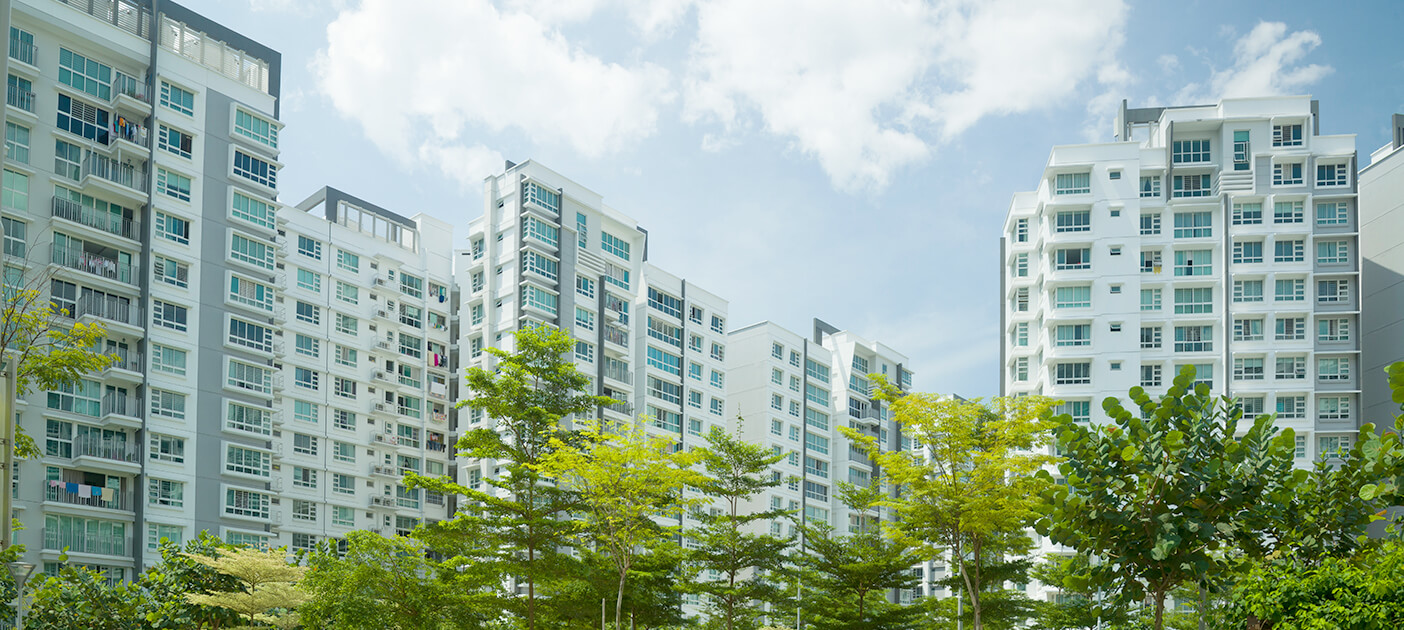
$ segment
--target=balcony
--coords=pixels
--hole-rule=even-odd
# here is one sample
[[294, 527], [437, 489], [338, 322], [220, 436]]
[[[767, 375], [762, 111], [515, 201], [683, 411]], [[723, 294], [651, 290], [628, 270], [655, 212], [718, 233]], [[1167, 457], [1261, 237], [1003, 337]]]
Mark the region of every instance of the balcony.
[[86, 465], [133, 474], [140, 471], [140, 462], [135, 445], [125, 440], [121, 440], [87, 437], [77, 437], [73, 443], [73, 458], [76, 465]]
[[139, 240], [139, 223], [130, 218], [120, 217], [107, 212], [102, 212], [65, 198], [54, 196], [52, 200], [51, 213], [53, 217], [73, 222], [113, 235], [134, 240]]
[[65, 504], [131, 512], [134, 505], [132, 493], [118, 490], [112, 493], [111, 498], [105, 499], [103, 493], [98, 496], [82, 497], [79, 492], [69, 492], [66, 483], [61, 481], [45, 481], [45, 501]]
[[82, 180], [87, 181], [91, 178], [107, 184], [117, 185], [117, 191], [128, 195], [139, 202], [144, 202], [149, 188], [147, 171], [119, 161], [96, 152], [89, 152], [82, 162], [81, 171]]
[[140, 333], [144, 321], [140, 307], [128, 301], [101, 298], [89, 295], [81, 297], [77, 303], [75, 317], [80, 318], [92, 318], [101, 319], [110, 324], [120, 324], [130, 327]]
[[114, 25], [143, 39], [148, 39], [152, 25], [150, 11], [132, 0], [58, 0], [58, 2], [85, 13], [110, 25]]
[[144, 362], [144, 358], [141, 352], [127, 349], [119, 349], [119, 350], [107, 352], [108, 356], [117, 357], [102, 373], [103, 377], [113, 377], [124, 378], [130, 381], [139, 383], [141, 381]]
[[605, 325], [604, 332], [604, 337], [606, 341], [620, 346], [626, 348], [628, 347], [628, 335], [624, 330], [611, 325]]
[[32, 91], [26, 90], [14, 85], [7, 85], [7, 96], [6, 98], [7, 106], [19, 109], [33, 114], [35, 106], [35, 95]]
[[117, 105], [128, 107], [144, 114], [150, 114], [152, 99], [146, 82], [118, 72], [114, 78], [112, 85], [113, 100]]
[[66, 550], [72, 553], [95, 554], [113, 556], [122, 556], [130, 560], [128, 536], [103, 535], [99, 532], [77, 531], [65, 528], [52, 529], [44, 528], [44, 550], [60, 551]]
[[55, 246], [51, 253], [51, 263], [129, 285], [135, 285], [135, 280], [133, 266], [129, 263], [119, 261], [97, 253], [81, 249]]
[[26, 44], [16, 37], [9, 37], [9, 57], [14, 60], [29, 65], [27, 66], [37, 67], [37, 46], [30, 44]]
[[632, 385], [632, 374], [622, 363], [611, 361], [606, 361], [604, 368], [604, 376], [612, 380], [628, 385]]

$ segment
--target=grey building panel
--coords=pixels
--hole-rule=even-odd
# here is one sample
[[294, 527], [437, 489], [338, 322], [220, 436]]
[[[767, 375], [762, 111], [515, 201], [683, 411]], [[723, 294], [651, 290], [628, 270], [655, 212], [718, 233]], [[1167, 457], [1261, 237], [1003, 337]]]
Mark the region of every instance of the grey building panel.
[[340, 202], [344, 202], [412, 229], [417, 229], [417, 224], [411, 219], [402, 215], [335, 188], [325, 186], [295, 206], [299, 209], [310, 212], [321, 207], [325, 219], [334, 223], [338, 222], [338, 206]]
[[[226, 43], [232, 47], [243, 51], [266, 62], [269, 69], [268, 93], [274, 97], [274, 106], [273, 117], [278, 118], [280, 114], [281, 53], [255, 41], [170, 0], [161, 0], [158, 8], [161, 13], [190, 26]], [[150, 0], [136, 0], [150, 8], [151, 4]]]

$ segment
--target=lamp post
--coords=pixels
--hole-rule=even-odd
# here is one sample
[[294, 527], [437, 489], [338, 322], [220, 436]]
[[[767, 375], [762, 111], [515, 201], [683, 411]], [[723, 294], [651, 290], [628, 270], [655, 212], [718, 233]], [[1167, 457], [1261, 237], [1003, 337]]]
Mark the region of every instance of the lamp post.
[[27, 581], [35, 569], [35, 564], [24, 562], [11, 562], [6, 565], [7, 569], [15, 584], [17, 601], [16, 602], [16, 629], [21, 630], [25, 627], [24, 620], [26, 609], [25, 587]]

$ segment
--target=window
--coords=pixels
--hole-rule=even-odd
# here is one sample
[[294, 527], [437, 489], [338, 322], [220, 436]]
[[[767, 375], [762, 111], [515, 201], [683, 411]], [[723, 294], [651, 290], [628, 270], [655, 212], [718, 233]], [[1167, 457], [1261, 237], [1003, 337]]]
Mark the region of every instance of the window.
[[337, 332], [354, 336], [358, 334], [358, 319], [341, 313], [335, 313], [335, 328]]
[[[153, 271], [156, 278], [165, 283], [182, 288], [188, 287], [189, 269], [188, 265], [160, 256], [153, 256]], [[271, 300], [271, 291], [268, 295]], [[269, 307], [271, 311], [271, 301]]]
[[1325, 342], [1350, 341], [1350, 320], [1347, 318], [1332, 318], [1330, 319], [1320, 319], [1317, 321], [1318, 327], [1318, 341]]
[[1316, 204], [1316, 223], [1320, 226], [1343, 225], [1348, 224], [1348, 208], [1346, 202], [1321, 202]]
[[1235, 225], [1257, 225], [1263, 223], [1262, 202], [1243, 203], [1234, 203], [1232, 211], [1232, 223]]
[[1233, 337], [1235, 341], [1259, 341], [1263, 340], [1264, 336], [1263, 318], [1243, 318], [1239, 319], [1235, 319], [1233, 324], [1234, 328]]
[[154, 388], [150, 389], [150, 411], [153, 416], [162, 417], [180, 420], [186, 418], [186, 395], [174, 392]]
[[191, 230], [190, 221], [161, 212], [155, 212], [155, 225], [157, 234], [168, 240], [183, 244], [189, 244]]
[[336, 283], [336, 299], [356, 306], [359, 302], [359, 289], [355, 286], [338, 280]]
[[601, 231], [601, 246], [603, 250], [612, 254], [626, 261], [630, 260], [630, 243], [605, 231]]
[[61, 47], [59, 59], [59, 82], [106, 101], [111, 99], [111, 88], [113, 81], [113, 72], [111, 67]]
[[1073, 248], [1069, 249], [1059, 249], [1055, 251], [1055, 270], [1083, 270], [1091, 268], [1091, 263], [1090, 248]]
[[1296, 435], [1295, 437], [1294, 458], [1299, 459], [1304, 459], [1307, 455], [1307, 438], [1302, 435]]
[[29, 196], [28, 192], [29, 182], [29, 176], [4, 168], [3, 175], [3, 208], [14, 210], [24, 213], [29, 212]]
[[1180, 212], [1174, 214], [1174, 238], [1199, 238], [1212, 236], [1212, 212]]
[[1301, 340], [1305, 338], [1304, 329], [1304, 318], [1298, 317], [1277, 317], [1275, 321], [1275, 340]]
[[1233, 301], [1236, 303], [1259, 302], [1263, 301], [1263, 280], [1235, 280], [1233, 284]]
[[1276, 365], [1275, 378], [1282, 380], [1302, 380], [1306, 378], [1306, 362], [1305, 357], [1299, 356], [1278, 356], [1276, 359]]
[[320, 292], [322, 279], [320, 274], [307, 269], [298, 268], [297, 271], [297, 286], [299, 288], [318, 293]]
[[1091, 344], [1091, 324], [1078, 324], [1076, 325], [1060, 325], [1055, 328], [1055, 346], [1086, 346]]
[[180, 113], [193, 117], [194, 97], [193, 93], [161, 80], [160, 91], [160, 104]]
[[1205, 288], [1196, 288], [1174, 289], [1175, 300], [1174, 313], [1179, 314], [1194, 314], [1213, 313], [1213, 288], [1203, 287]]
[[294, 434], [293, 447], [293, 453], [298, 454], [316, 456], [318, 449], [318, 437], [302, 434]]
[[187, 351], [153, 343], [150, 347], [151, 353], [151, 367], [153, 371], [179, 376], [186, 376], [187, 366]]
[[812, 384], [805, 383], [805, 399], [810, 402], [826, 408], [829, 406], [830, 394], [828, 389]]
[[1173, 186], [1172, 197], [1179, 198], [1208, 196], [1211, 191], [1211, 176], [1207, 174], [1198, 174], [1194, 175], [1174, 175], [1172, 180]]
[[153, 300], [153, 321], [154, 325], [163, 327], [182, 332], [187, 330], [188, 311], [185, 307], [158, 300]]
[[243, 277], [231, 274], [230, 281], [229, 299], [234, 302], [253, 307], [265, 311], [272, 311], [274, 300], [274, 291], [272, 287], [248, 279]]
[[322, 256], [322, 243], [303, 235], [299, 235], [297, 250], [299, 254], [306, 256], [315, 260], [321, 260]]
[[1350, 364], [1348, 358], [1319, 358], [1317, 362], [1317, 379], [1320, 381], [1342, 381], [1350, 379]]
[[1058, 287], [1055, 291], [1054, 308], [1083, 308], [1090, 307], [1091, 297], [1091, 286], [1082, 286]]
[[237, 233], [233, 233], [231, 239], [230, 259], [247, 263], [266, 270], [273, 270], [275, 266], [275, 252], [272, 246], [243, 236]]
[[190, 158], [192, 154], [193, 136], [163, 124], [158, 126], [158, 148], [183, 158]]
[[83, 158], [83, 151], [81, 147], [59, 140], [55, 140], [55, 167], [54, 172], [58, 175], [76, 181], [80, 178], [80, 171]]
[[1161, 347], [1162, 341], [1162, 331], [1160, 327], [1142, 327], [1140, 330], [1140, 347], [1143, 349], [1157, 349]]
[[1290, 302], [1297, 301], [1304, 301], [1305, 297], [1304, 284], [1304, 279], [1280, 279], [1275, 281], [1275, 300], [1280, 301]]
[[1013, 275], [1015, 277], [1027, 277], [1029, 272], [1029, 257], [1027, 253], [1015, 254], [1015, 259]]
[[355, 509], [350, 507], [340, 506], [332, 506], [331, 524], [335, 526], [351, 527], [355, 527]]
[[1274, 242], [1274, 262], [1282, 263], [1285, 262], [1302, 262], [1304, 259], [1304, 242], [1301, 240], [1279, 240]]
[[1161, 177], [1158, 175], [1140, 176], [1139, 195], [1142, 198], [1157, 198], [1161, 196]]
[[1244, 416], [1248, 418], [1253, 418], [1264, 413], [1266, 409], [1265, 399], [1261, 396], [1246, 396], [1238, 399], [1239, 406], [1243, 411]]
[[724, 388], [724, 375], [720, 372], [716, 370], [712, 370], [710, 373], [710, 382], [712, 386], [719, 388]]
[[709, 399], [709, 411], [711, 414], [719, 416], [723, 414], [723, 400], [714, 397]]
[[1264, 380], [1265, 374], [1264, 359], [1260, 357], [1246, 357], [1244, 358], [1235, 358], [1233, 366], [1233, 378], [1236, 380]]
[[543, 222], [531, 216], [525, 218], [523, 234], [527, 238], [531, 238], [554, 247], [558, 246], [559, 232], [559, 228]]
[[1349, 396], [1317, 396], [1318, 409], [1317, 413], [1318, 419], [1331, 419], [1338, 420], [1350, 418], [1350, 410], [1351, 400]]
[[1251, 155], [1250, 148], [1250, 131], [1246, 130], [1234, 130], [1234, 137], [1232, 158], [1235, 171], [1245, 171], [1251, 169], [1250, 160]]
[[1236, 264], [1263, 263], [1263, 242], [1258, 240], [1235, 240], [1233, 243], [1232, 258], [1232, 262]]
[[0, 218], [0, 224], [3, 228], [4, 238], [3, 251], [4, 255], [23, 259], [27, 257], [27, 223], [8, 217]]
[[1055, 217], [1055, 233], [1079, 232], [1090, 231], [1090, 210], [1081, 210], [1079, 211], [1066, 211], [1057, 213]]
[[1140, 235], [1159, 235], [1161, 228], [1161, 218], [1159, 214], [1148, 214], [1140, 214]]
[[1175, 260], [1174, 275], [1178, 277], [1203, 276], [1212, 275], [1212, 250], [1205, 249], [1201, 250], [1175, 250]]
[[1014, 360], [1014, 364], [1011, 368], [1011, 379], [1017, 382], [1024, 382], [1029, 380], [1029, 357], [1018, 357]]
[[253, 407], [232, 401], [227, 401], [226, 429], [228, 429], [266, 436], [271, 434], [272, 422], [272, 411], [268, 409]]
[[[317, 483], [318, 471], [300, 466], [293, 466], [293, 486], [303, 488], [317, 488]], [[294, 501], [294, 505], [301, 503], [307, 503], [300, 501]], [[295, 519], [298, 513], [295, 508], [294, 513]], [[315, 504], [313, 508], [314, 520], [315, 518]]]
[[169, 542], [178, 546], [182, 545], [183, 539], [183, 529], [181, 526], [160, 524], [156, 523], [148, 523], [147, 532], [147, 548], [152, 551], [158, 551], [163, 542]]
[[1279, 419], [1301, 419], [1305, 417], [1305, 396], [1299, 395], [1278, 395], [1276, 399], [1276, 412]]
[[1349, 253], [1349, 242], [1344, 240], [1334, 241], [1317, 241], [1317, 264], [1340, 264], [1350, 262]]
[[31, 130], [26, 127], [7, 121], [5, 137], [5, 156], [17, 162], [25, 164], [29, 164]]
[[1284, 125], [1274, 125], [1272, 147], [1281, 147], [1302, 146], [1302, 124], [1286, 124]]
[[1140, 296], [1140, 311], [1159, 311], [1162, 307], [1162, 289], [1156, 288], [1150, 289], [1142, 289]]
[[354, 380], [333, 376], [333, 382], [334, 386], [333, 393], [337, 396], [344, 398], [355, 399], [357, 390], [357, 382]]
[[1140, 385], [1143, 387], [1158, 387], [1162, 386], [1162, 366], [1158, 364], [1141, 365], [1141, 370]]
[[169, 197], [188, 202], [191, 200], [192, 182], [190, 178], [163, 168], [157, 168], [157, 191]]
[[1076, 363], [1059, 363], [1055, 365], [1055, 376], [1054, 381], [1056, 385], [1066, 385], [1087, 384], [1091, 383], [1091, 362], [1078, 362]]
[[1015, 324], [1015, 329], [1012, 338], [1013, 345], [1026, 348], [1029, 344], [1029, 325], [1026, 321]]
[[799, 351], [791, 350], [789, 354], [789, 364], [794, 367], [800, 367], [801, 363], [801, 355]]
[[1317, 163], [1316, 186], [1323, 187], [1344, 186], [1348, 185], [1348, 169], [1346, 164], [1336, 163], [1329, 163], [1325, 164]]
[[1172, 146], [1172, 162], [1176, 164], [1210, 162], [1211, 141], [1207, 139], [1173, 141]]
[[1076, 422], [1086, 422], [1090, 421], [1091, 413], [1091, 401], [1085, 400], [1071, 400], [1053, 407], [1052, 412], [1055, 416], [1065, 414], [1071, 416], [1072, 420]]
[[306, 302], [297, 301], [295, 307], [295, 316], [297, 320], [315, 325], [319, 325], [320, 321], [320, 307], [314, 305]]
[[184, 439], [180, 438], [152, 433], [149, 439], [149, 459], [153, 461], [161, 461], [179, 464], [184, 463]]
[[1179, 352], [1205, 352], [1213, 350], [1213, 326], [1176, 326], [1174, 330], [1175, 336], [1175, 342], [1174, 351]]
[[227, 445], [225, 470], [229, 472], [265, 477], [269, 477], [271, 473], [271, 457], [267, 453], [242, 447], [234, 444]]
[[[647, 361], [648, 365], [677, 376], [681, 376], [681, 367], [682, 361], [681, 357], [659, 349], [650, 345], [647, 349]], [[699, 378], [700, 376], [700, 365], [699, 368]]]
[[315, 390], [319, 389], [319, 373], [309, 369], [300, 367], [296, 367], [294, 371], [294, 381], [297, 386], [308, 389]]
[[332, 491], [339, 494], [346, 494], [350, 495], [355, 493], [355, 478], [351, 476], [338, 473], [332, 473], [333, 481]]
[[231, 317], [229, 321], [229, 332], [228, 341], [232, 344], [245, 347], [262, 352], [272, 352], [272, 345], [273, 331], [269, 327]]
[[1282, 201], [1274, 203], [1274, 224], [1298, 224], [1303, 222], [1303, 202], [1299, 201]]
[[277, 149], [278, 125], [239, 107], [236, 106], [234, 126], [234, 132], [272, 148]]
[[1273, 185], [1301, 185], [1303, 182], [1303, 162], [1297, 161], [1290, 162], [1275, 162], [1273, 165]]
[[583, 361], [589, 363], [594, 363], [594, 353], [595, 349], [593, 345], [582, 341], [576, 341], [574, 353], [577, 360]]
[[1090, 172], [1072, 173], [1057, 174], [1055, 177], [1055, 195], [1085, 194], [1090, 192]]
[[1015, 242], [1022, 243], [1028, 242], [1029, 234], [1029, 220], [1026, 218], [1021, 218], [1016, 220], [1015, 225]]
[[721, 344], [716, 342], [712, 342], [709, 355], [713, 360], [723, 361], [725, 358], [725, 347]]
[[1119, 170], [1108, 170], [1108, 176], [1110, 180], [1117, 180], [1121, 179], [1122, 172]]
[[1029, 289], [1026, 287], [1022, 287], [1015, 290], [1015, 295], [1013, 301], [1013, 309], [1017, 312], [1027, 312], [1029, 309]]
[[828, 366], [819, 363], [812, 359], [806, 359], [805, 364], [805, 372], [807, 376], [825, 384], [830, 384], [830, 371]]

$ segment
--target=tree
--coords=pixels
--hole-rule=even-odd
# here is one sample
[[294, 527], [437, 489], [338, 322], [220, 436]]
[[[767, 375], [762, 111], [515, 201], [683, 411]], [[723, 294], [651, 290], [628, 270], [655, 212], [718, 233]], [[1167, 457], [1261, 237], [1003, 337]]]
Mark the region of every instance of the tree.
[[441, 568], [426, 558], [426, 549], [422, 542], [409, 537], [385, 537], [372, 532], [352, 531], [347, 534], [347, 550], [343, 556], [332, 543], [325, 543], [308, 557], [308, 572], [298, 586], [309, 598], [298, 608], [303, 628], [344, 628], [352, 630], [376, 630], [389, 627], [401, 630], [438, 630], [442, 628], [478, 627], [490, 620], [490, 615], [477, 613], [477, 606], [463, 606], [464, 598], [474, 595], [457, 590], [452, 579], [444, 579]]
[[933, 394], [904, 394], [879, 377], [880, 399], [889, 401], [903, 435], [911, 437], [913, 450], [883, 451], [874, 439], [840, 426], [845, 435], [858, 442], [877, 464], [886, 483], [900, 488], [900, 496], [882, 502], [895, 510], [897, 517], [896, 536], [927, 557], [946, 552], [963, 585], [962, 592], [969, 601], [974, 629], [982, 629], [982, 595], [999, 583], [985, 579], [985, 566], [1003, 557], [1025, 555], [1032, 544], [1024, 530], [1032, 523], [1042, 488], [1052, 481], [1033, 474], [1053, 459], [1037, 452], [1044, 446], [1049, 423], [1043, 420], [1053, 401], [1039, 396], [966, 400]]
[[30, 630], [70, 630], [76, 628], [91, 630], [137, 630], [141, 627], [137, 605], [142, 593], [134, 584], [124, 582], [112, 583], [103, 575], [84, 567], [65, 566], [56, 577], [34, 576], [40, 582], [33, 586], [32, 599], [24, 627]]
[[[537, 628], [538, 585], [544, 580], [562, 579], [572, 571], [576, 561], [571, 555], [571, 524], [560, 517], [578, 508], [577, 492], [546, 483], [539, 466], [555, 449], [580, 444], [582, 434], [560, 425], [569, 415], [586, 413], [615, 400], [581, 393], [591, 382], [567, 357], [574, 351], [574, 339], [565, 332], [524, 329], [515, 333], [516, 353], [490, 348], [485, 349], [498, 360], [494, 370], [473, 367], [466, 372], [470, 398], [459, 405], [482, 413], [497, 426], [467, 431], [456, 445], [461, 456], [495, 461], [502, 474], [483, 478], [484, 488], [454, 483], [450, 480], [408, 475], [407, 484], [465, 496], [468, 503], [453, 519], [422, 531], [421, 537], [435, 549], [457, 556], [447, 563], [474, 568], [472, 573], [488, 579], [467, 589], [494, 588], [524, 580], [528, 588], [522, 609], [528, 630]], [[516, 609], [517, 597], [515, 587], [503, 591], [504, 603]]]
[[659, 520], [678, 517], [695, 501], [682, 498], [682, 489], [688, 485], [696, 486], [703, 478], [689, 468], [696, 458], [688, 453], [674, 453], [672, 440], [650, 436], [639, 422], [608, 432], [599, 422], [584, 422], [583, 441], [575, 446], [558, 437], [552, 438], [552, 449], [543, 456], [539, 469], [562, 486], [579, 493], [581, 510], [573, 524], [576, 531], [586, 535], [596, 548], [608, 556], [616, 572], [617, 588], [615, 611], [615, 630], [621, 627], [624, 594], [629, 573], [641, 555], [674, 535], [676, 528], [660, 525]]
[[[790, 517], [789, 511], [776, 508], [759, 511], [743, 511], [744, 505], [758, 494], [781, 483], [770, 475], [770, 466], [784, 458], [783, 454], [773, 454], [762, 446], [746, 442], [719, 427], [713, 427], [706, 438], [709, 445], [696, 451], [706, 476], [696, 487], [724, 508], [719, 514], [698, 509], [693, 516], [702, 523], [685, 534], [698, 544], [689, 563], [694, 572], [688, 591], [706, 595], [706, 610], [713, 623], [727, 630], [752, 627], [765, 612], [764, 604], [784, 597], [772, 574], [783, 569], [786, 549], [792, 544], [786, 538], [749, 532], [753, 523]], [[720, 579], [699, 580], [696, 575], [705, 570], [716, 571]]]
[[219, 550], [229, 548], [226, 544], [207, 532], [202, 532], [197, 538], [186, 542], [185, 547], [164, 540], [160, 549], [162, 560], [142, 574], [137, 582], [141, 593], [145, 594], [138, 608], [146, 622], [146, 628], [159, 629], [220, 628], [238, 625], [239, 615], [228, 608], [197, 605], [184, 598], [186, 593], [230, 592], [239, 588], [239, 582], [232, 576], [221, 573], [212, 567], [191, 559], [190, 554], [216, 559]]
[[297, 624], [297, 615], [293, 610], [306, 599], [306, 594], [298, 590], [295, 585], [307, 572], [307, 568], [287, 563], [285, 549], [219, 548], [214, 557], [197, 553], [182, 554], [188, 559], [236, 579], [236, 588], [228, 590], [215, 590], [205, 593], [185, 593], [185, 599], [194, 605], [226, 608], [238, 614], [248, 622], [246, 627], [253, 628], [265, 624], [279, 628], [294, 628]]
[[877, 486], [865, 488], [846, 483], [839, 483], [839, 496], [841, 501], [860, 516], [857, 530], [845, 535], [837, 534], [831, 526], [805, 524], [805, 553], [799, 557], [810, 597], [803, 610], [808, 622], [817, 627], [837, 630], [846, 629], [894, 630], [913, 627], [921, 607], [888, 602], [890, 590], [910, 588], [918, 582], [911, 572], [912, 567], [926, 559], [887, 533], [895, 525], [889, 520], [882, 520], [879, 508], [886, 494]]
[[1271, 523], [1282, 519], [1277, 513], [1289, 492], [1295, 440], [1291, 430], [1277, 431], [1269, 414], [1258, 417], [1240, 439], [1238, 424], [1243, 412], [1232, 400], [1212, 398], [1207, 384], [1194, 384], [1194, 368], [1186, 367], [1175, 379], [1167, 394], [1154, 401], [1138, 386], [1129, 393], [1139, 416], [1124, 408], [1118, 399], [1108, 398], [1103, 405], [1114, 425], [1086, 427], [1066, 415], [1058, 416], [1057, 443], [1067, 459], [1058, 467], [1066, 485], [1054, 485], [1046, 470], [1039, 473], [1048, 484], [1036, 529], [1053, 541], [1102, 560], [1084, 576], [1068, 577], [1064, 582], [1076, 588], [1084, 578], [1100, 588], [1123, 590], [1129, 597], [1150, 597], [1154, 607], [1154, 628], [1163, 628], [1165, 597], [1175, 588], [1212, 572], [1225, 548], [1254, 549]]
[[1349, 558], [1331, 557], [1313, 565], [1300, 562], [1297, 558], [1286, 556], [1255, 566], [1236, 589], [1232, 608], [1234, 620], [1248, 620], [1247, 627], [1254, 630], [1301, 630], [1321, 628], [1352, 630], [1388, 630], [1404, 627], [1404, 542], [1394, 538], [1383, 546], [1363, 550], [1358, 556]]
[[1046, 585], [1061, 589], [1062, 597], [1057, 601], [1047, 602], [1039, 606], [1037, 613], [1037, 627], [1047, 630], [1091, 630], [1100, 626], [1116, 628], [1126, 625], [1132, 618], [1129, 603], [1116, 592], [1102, 591], [1092, 586], [1085, 580], [1079, 580], [1075, 577], [1086, 575], [1091, 569], [1090, 561], [1086, 555], [1063, 556], [1050, 554], [1044, 561], [1031, 568], [1031, 576]]

